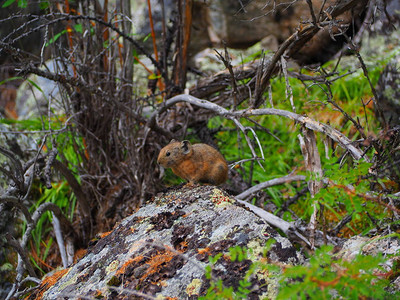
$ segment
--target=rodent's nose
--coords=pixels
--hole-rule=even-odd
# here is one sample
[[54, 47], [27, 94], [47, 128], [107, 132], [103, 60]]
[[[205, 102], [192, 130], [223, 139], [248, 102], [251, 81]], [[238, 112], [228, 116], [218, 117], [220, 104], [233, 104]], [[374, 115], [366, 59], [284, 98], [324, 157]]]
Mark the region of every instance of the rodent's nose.
[[161, 164], [162, 158], [160, 154], [157, 159], [157, 162], [160, 166]]

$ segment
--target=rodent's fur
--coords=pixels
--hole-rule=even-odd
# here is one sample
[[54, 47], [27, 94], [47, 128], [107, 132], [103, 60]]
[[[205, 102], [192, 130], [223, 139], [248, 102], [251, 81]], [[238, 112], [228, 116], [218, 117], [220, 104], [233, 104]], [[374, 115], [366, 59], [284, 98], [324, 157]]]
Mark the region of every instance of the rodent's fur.
[[171, 168], [174, 174], [186, 180], [191, 184], [198, 183], [207, 183], [215, 185], [219, 185], [225, 182], [228, 176], [228, 166], [223, 156], [214, 148], [206, 144], [191, 144], [189, 141], [185, 140], [181, 142], [172, 140], [168, 145], [161, 149], [157, 160], [159, 164], [165, 168]]

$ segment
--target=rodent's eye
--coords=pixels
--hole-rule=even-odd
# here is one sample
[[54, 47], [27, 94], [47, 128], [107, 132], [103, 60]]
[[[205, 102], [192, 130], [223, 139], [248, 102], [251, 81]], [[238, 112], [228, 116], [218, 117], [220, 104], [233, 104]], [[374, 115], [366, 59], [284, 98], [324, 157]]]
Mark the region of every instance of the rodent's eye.
[[167, 157], [170, 156], [170, 152], [166, 152], [166, 155]]

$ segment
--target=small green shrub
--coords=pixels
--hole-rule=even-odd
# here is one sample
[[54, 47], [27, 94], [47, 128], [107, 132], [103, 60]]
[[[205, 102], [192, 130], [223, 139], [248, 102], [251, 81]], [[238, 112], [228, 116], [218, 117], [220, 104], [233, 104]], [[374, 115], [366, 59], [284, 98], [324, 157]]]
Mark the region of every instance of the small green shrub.
[[[358, 254], [353, 260], [349, 261], [336, 258], [332, 253], [333, 246], [323, 246], [315, 251], [306, 265], [291, 266], [283, 268], [266, 263], [258, 262], [252, 263], [245, 276], [240, 282], [240, 286], [236, 290], [231, 286], [225, 286], [220, 278], [212, 278], [212, 269], [216, 262], [222, 257], [221, 253], [209, 259], [210, 263], [206, 268], [206, 277], [210, 281], [210, 287], [207, 291], [206, 295], [199, 298], [203, 300], [218, 299], [247, 299], [247, 295], [252, 292], [250, 288], [250, 276], [254, 274], [257, 269], [281, 270], [279, 277], [280, 288], [278, 292], [277, 299], [317, 299], [385, 299], [400, 297], [400, 292], [389, 293], [388, 289], [389, 285], [388, 274], [381, 266], [385, 263], [386, 259], [382, 255], [374, 256]], [[247, 252], [250, 251], [240, 247], [234, 247], [229, 250], [231, 261], [247, 258]]]
[[340, 259], [336, 259], [332, 252], [333, 246], [325, 246], [316, 250], [314, 255], [310, 259], [308, 265], [293, 266], [285, 269], [282, 276], [281, 283], [281, 287], [277, 299], [361, 299], [365, 298], [372, 299], [386, 299], [400, 295], [398, 292], [392, 296], [386, 289], [390, 283], [385, 277], [384, 271], [380, 265], [384, 263], [385, 259], [381, 255], [375, 256], [363, 255], [359, 254], [351, 261], [347, 261]]

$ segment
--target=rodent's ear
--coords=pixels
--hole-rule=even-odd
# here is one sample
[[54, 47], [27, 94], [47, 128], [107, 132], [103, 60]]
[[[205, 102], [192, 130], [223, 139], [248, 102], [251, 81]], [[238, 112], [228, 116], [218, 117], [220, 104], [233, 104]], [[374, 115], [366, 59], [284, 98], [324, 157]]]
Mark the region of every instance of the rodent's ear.
[[174, 139], [172, 139], [169, 143], [172, 144], [170, 143], [178, 142]]
[[181, 146], [182, 152], [183, 154], [187, 154], [189, 153], [191, 148], [191, 144], [190, 141], [186, 140], [185, 140], [181, 142]]

